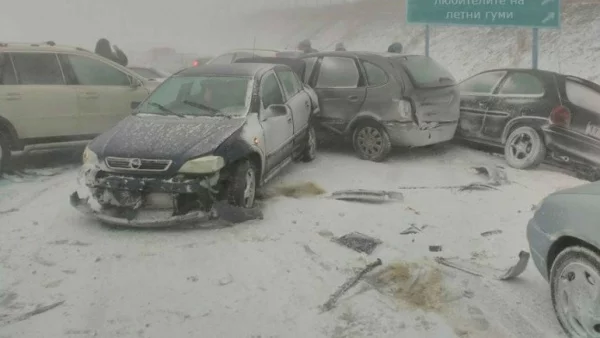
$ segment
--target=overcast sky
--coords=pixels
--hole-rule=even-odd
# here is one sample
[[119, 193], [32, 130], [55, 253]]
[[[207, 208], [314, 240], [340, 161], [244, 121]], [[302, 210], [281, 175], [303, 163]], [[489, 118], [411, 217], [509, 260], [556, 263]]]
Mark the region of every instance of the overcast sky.
[[0, 41], [17, 41], [32, 42], [53, 40], [61, 44], [73, 44], [92, 49], [98, 38], [105, 37], [125, 50], [142, 51], [152, 47], [168, 46], [184, 52], [204, 53], [203, 49], [216, 49], [225, 44], [228, 49], [234, 43], [231, 39], [234, 33], [242, 39], [250, 38], [252, 34], [241, 29], [237, 25], [238, 17], [254, 9], [267, 8], [290, 0], [148, 0], [3, 0], [11, 4], [2, 6], [5, 10], [0, 11]]

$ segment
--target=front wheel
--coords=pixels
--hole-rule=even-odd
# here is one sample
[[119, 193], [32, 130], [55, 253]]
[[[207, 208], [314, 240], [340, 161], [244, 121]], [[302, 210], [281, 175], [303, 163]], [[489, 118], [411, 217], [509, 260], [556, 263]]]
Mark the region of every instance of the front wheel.
[[385, 129], [380, 125], [374, 122], [363, 122], [355, 129], [352, 137], [354, 149], [361, 159], [368, 160], [376, 162], [380, 162], [386, 159], [391, 150], [391, 143], [389, 135]]
[[302, 161], [306, 162], [310, 162], [314, 160], [316, 158], [317, 148], [317, 139], [315, 130], [313, 126], [309, 126], [306, 144], [304, 149], [302, 153]]
[[255, 166], [250, 160], [243, 160], [234, 167], [227, 189], [227, 196], [228, 202], [232, 205], [247, 208], [252, 208], [254, 205], [256, 194], [257, 180], [257, 171]]
[[524, 126], [514, 129], [509, 135], [506, 142], [504, 152], [507, 163], [512, 167], [518, 169], [531, 169], [536, 167], [542, 163], [546, 156], [546, 147], [539, 133], [534, 129], [528, 126]]
[[600, 255], [586, 247], [574, 246], [562, 251], [555, 260], [552, 266], [550, 276], [552, 302], [558, 320], [567, 335], [572, 338], [600, 337]]
[[10, 161], [11, 155], [11, 150], [9, 146], [9, 143], [7, 139], [4, 135], [0, 133], [0, 175], [1, 175], [6, 171]]

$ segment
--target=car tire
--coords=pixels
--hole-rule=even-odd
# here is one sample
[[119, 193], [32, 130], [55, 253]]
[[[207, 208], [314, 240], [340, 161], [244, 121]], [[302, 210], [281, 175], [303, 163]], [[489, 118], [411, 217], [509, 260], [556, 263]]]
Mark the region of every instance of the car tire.
[[523, 126], [515, 129], [510, 133], [506, 141], [504, 149], [505, 159], [510, 166], [517, 169], [532, 169], [540, 165], [546, 157], [546, 147], [540, 134], [533, 128], [527, 126]]
[[307, 138], [306, 142], [301, 158], [303, 162], [312, 162], [316, 158], [317, 152], [317, 146], [318, 140], [317, 142], [316, 132], [313, 126], [309, 126]]
[[388, 132], [379, 124], [375, 122], [362, 122], [355, 128], [352, 136], [353, 146], [355, 151], [361, 159], [377, 162], [382, 162], [388, 157], [391, 150], [391, 142]]
[[[550, 275], [551, 297], [556, 316], [560, 324], [569, 337], [595, 337], [600, 336], [600, 322], [587, 322], [579, 317], [579, 308], [586, 312], [593, 309], [600, 310], [590, 295], [599, 294], [597, 290], [600, 286], [600, 255], [592, 250], [579, 246], [573, 246], [565, 249], [558, 255], [552, 265]], [[575, 307], [571, 307], [573, 303], [578, 305]], [[597, 312], [591, 315], [598, 316]]]
[[8, 167], [10, 163], [11, 155], [11, 151], [10, 147], [9, 142], [6, 136], [0, 133], [0, 175], [7, 171]]
[[233, 170], [227, 188], [227, 200], [232, 205], [247, 208], [252, 208], [255, 202], [257, 187], [257, 171], [255, 165], [250, 160], [243, 160], [236, 165]]

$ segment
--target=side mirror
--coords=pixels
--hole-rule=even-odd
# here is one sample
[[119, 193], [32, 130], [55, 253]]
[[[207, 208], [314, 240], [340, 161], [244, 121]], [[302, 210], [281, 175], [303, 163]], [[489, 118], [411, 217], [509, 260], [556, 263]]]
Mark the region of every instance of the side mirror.
[[142, 86], [142, 82], [136, 78], [131, 78], [131, 88], [135, 88], [134, 89], [139, 87]]
[[142, 102], [138, 101], [132, 101], [130, 105], [130, 106], [132, 110], [137, 108], [140, 104]]

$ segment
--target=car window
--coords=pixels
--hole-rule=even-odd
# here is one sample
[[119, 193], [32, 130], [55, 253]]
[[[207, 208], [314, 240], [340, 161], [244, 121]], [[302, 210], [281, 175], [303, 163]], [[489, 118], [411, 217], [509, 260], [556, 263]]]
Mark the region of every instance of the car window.
[[284, 102], [282, 92], [276, 77], [274, 73], [270, 73], [270, 74], [263, 78], [261, 85], [260, 91], [260, 95], [263, 108], [265, 109], [273, 104], [283, 104]]
[[524, 73], [514, 73], [508, 76], [508, 77], [500, 89], [499, 94], [504, 95], [543, 95], [544, 91], [544, 86], [542, 82], [536, 77], [530, 74]]
[[569, 101], [575, 105], [587, 110], [594, 112], [600, 116], [600, 93], [584, 85], [571, 80], [566, 80], [566, 94]]
[[426, 88], [440, 87], [457, 84], [452, 74], [443, 66], [431, 58], [424, 56], [404, 56], [402, 57], [397, 57], [392, 59], [392, 63], [396, 66], [401, 66], [408, 74], [415, 87]]
[[81, 85], [109, 86], [130, 86], [130, 81], [129, 76], [117, 69], [105, 63], [88, 57], [76, 55], [68, 55], [67, 57], [72, 68], [78, 84]]
[[229, 53], [227, 54], [221, 55], [209, 62], [211, 64], [229, 64], [233, 62], [234, 53]]
[[276, 72], [283, 86], [285, 91], [288, 98], [292, 97], [302, 89], [302, 85], [298, 79], [295, 73], [289, 70], [285, 70], [281, 71]]
[[12, 62], [9, 54], [5, 53], [0, 53], [0, 85], [13, 85], [17, 83], [15, 74]]
[[388, 81], [388, 77], [386, 72], [381, 68], [370, 62], [366, 61], [362, 61], [362, 63], [366, 73], [369, 86], [378, 86], [386, 84]]
[[324, 57], [322, 61], [316, 86], [318, 88], [357, 88], [360, 77], [359, 72], [353, 59], [346, 57]]
[[12, 58], [19, 80], [19, 84], [26, 85], [61, 85], [65, 83], [61, 69], [56, 54], [50, 53], [12, 53]]
[[148, 79], [153, 79], [166, 77], [162, 74], [161, 74], [150, 68], [132, 67], [129, 68], [139, 75]]
[[303, 59], [306, 65], [304, 76], [304, 80], [303, 78], [304, 83], [308, 83], [309, 79], [310, 81], [310, 76], [314, 68], [315, 64], [317, 60], [317, 57], [310, 57], [312, 58], [307, 58]]
[[505, 74], [504, 72], [488, 72], [482, 74], [476, 75], [466, 80], [460, 84], [460, 88], [463, 93], [488, 94], [491, 94], [494, 88]]

